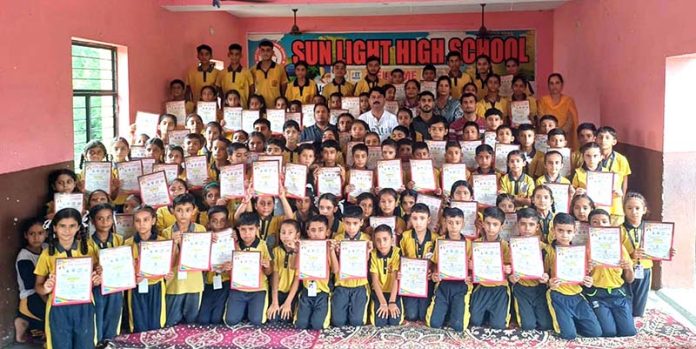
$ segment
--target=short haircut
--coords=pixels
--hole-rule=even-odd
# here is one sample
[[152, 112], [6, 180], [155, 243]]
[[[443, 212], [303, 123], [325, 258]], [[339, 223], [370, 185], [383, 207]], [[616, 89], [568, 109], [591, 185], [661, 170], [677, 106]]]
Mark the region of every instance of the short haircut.
[[334, 140], [327, 140], [321, 143], [321, 150], [332, 148], [338, 151], [340, 151], [340, 146], [338, 142]]
[[508, 124], [504, 123], [496, 128], [496, 134], [502, 130], [509, 129], [507, 130], [512, 130], [511, 126]]
[[294, 120], [288, 120], [284, 123], [283, 128], [284, 132], [287, 129], [291, 128], [295, 129], [299, 131], [300, 129], [300, 127], [298, 123]]
[[354, 156], [358, 151], [362, 151], [366, 153], [370, 152], [369, 151], [368, 146], [363, 143], [357, 143], [359, 144], [355, 144], [352, 148], [352, 155]]
[[501, 224], [504, 223], [505, 219], [505, 214], [500, 208], [493, 206], [484, 209], [483, 214], [484, 219], [489, 217], [499, 221]]
[[418, 98], [419, 100], [425, 96], [429, 96], [433, 99], [435, 99], [435, 97], [433, 93], [429, 91], [423, 91], [419, 93]]
[[386, 138], [383, 142], [382, 140], [381, 147], [384, 148], [385, 146], [389, 147], [393, 147], [394, 149], [398, 149], [397, 143], [392, 139], [390, 138]]
[[400, 148], [403, 146], [408, 146], [412, 147], [413, 145], [413, 141], [409, 138], [404, 138], [397, 141], [397, 145], [399, 149]]
[[213, 215], [217, 213], [224, 213], [225, 217], [229, 216], [229, 212], [226, 206], [220, 205], [214, 205], [209, 208], [207, 212], [209, 219]]
[[527, 207], [520, 209], [516, 211], [518, 220], [523, 219], [521, 218], [532, 219], [537, 223], [540, 221], [540, 217], [538, 213], [535, 209]]
[[392, 131], [392, 132], [397, 131], [404, 133], [408, 138], [410, 131], [407, 127], [401, 125], [397, 125], [399, 126], [394, 127]]
[[590, 220], [595, 216], [599, 215], [603, 215], [608, 217], [611, 218], [610, 214], [605, 210], [600, 208], [594, 208], [596, 209], [592, 209], [588, 215], [588, 221], [592, 221]]
[[235, 142], [228, 145], [227, 149], [227, 153], [229, 154], [233, 154], [236, 151], [242, 149], [249, 151], [249, 149], [247, 145], [243, 143], [237, 142]]
[[306, 68], [304, 69], [308, 69], [309, 67], [307, 63], [308, 62], [306, 62], [302, 60], [299, 61], [295, 63], [294, 64], [295, 68], [300, 67], [298, 66], [302, 66]]
[[436, 67], [432, 64], [426, 64], [423, 68], [422, 70], [425, 71], [431, 71], [436, 72]]
[[385, 232], [389, 233], [390, 236], [392, 236], [392, 231], [391, 227], [385, 224], [381, 224], [377, 226], [374, 231], [374, 233], [375, 237], [377, 233]]
[[455, 57], [461, 59], [461, 53], [458, 51], [449, 51], [447, 55], [446, 54], [446, 59], [449, 60], [450, 58]]
[[608, 126], [603, 126], [598, 129], [596, 134], [598, 135], [601, 134], [609, 134], [615, 139], [617, 138], [617, 134], [616, 130], [612, 127]]
[[268, 47], [273, 48], [273, 43], [271, 41], [267, 40], [263, 40], [259, 43], [259, 47]]
[[587, 122], [583, 122], [585, 123], [582, 123], [577, 127], [576, 132], [578, 135], [584, 130], [589, 130], [593, 133], [592, 134], [596, 136], [598, 131], [596, 125], [593, 123]]
[[562, 135], [565, 139], [566, 135], [566, 134], [564, 130], [558, 127], [557, 128], [551, 129], [548, 133], [547, 135], [549, 138], [553, 136]]
[[212, 54], [212, 49], [209, 45], [205, 44], [202, 44], [198, 46], [197, 47], [196, 49], [198, 53], [199, 53], [204, 50], [206, 50]]
[[580, 147], [580, 153], [583, 154], [588, 150], [593, 148], [600, 149], [601, 149], [599, 145], [595, 142], [588, 142]]
[[411, 214], [416, 213], [424, 213], [430, 216], [431, 214], [430, 210], [428, 206], [422, 203], [415, 203], [411, 210]]
[[429, 152], [429, 149], [427, 143], [422, 141], [418, 141], [412, 144], [412, 152], [417, 152], [415, 151], [420, 150], [424, 149]]
[[304, 143], [304, 144], [299, 145], [297, 149], [297, 153], [300, 154], [304, 151], [307, 150], [309, 150], [316, 154], [316, 150], [313, 144], [308, 143]]
[[495, 108], [491, 108], [485, 111], [484, 118], [488, 119], [487, 118], [490, 116], [494, 116], [492, 115], [499, 116], [501, 119], [503, 116], [503, 114], [499, 109]]
[[565, 224], [574, 225], [575, 223], [575, 218], [569, 214], [567, 213], [557, 213], [553, 220], [553, 221], [554, 226], [561, 224]]
[[343, 60], [337, 60], [333, 62], [332, 66], [335, 66], [341, 64], [345, 66], [346, 66], [346, 62]]
[[370, 63], [371, 62], [375, 61], [379, 63], [380, 61], [379, 57], [374, 55], [370, 55], [372, 56], [367, 57], [366, 61], [366, 65]]
[[535, 129], [534, 125], [530, 124], [523, 124], [518, 126], [518, 133], [524, 131], [532, 131], [536, 133], [536, 129]]
[[465, 98], [474, 98], [475, 102], [477, 100], [477, 96], [474, 94], [467, 92], [468, 93], [463, 93], [460, 97], [460, 101], [461, 101]]
[[431, 119], [428, 124], [429, 124], [429, 127], [433, 126], [434, 124], [441, 123], [444, 125], [445, 129], [449, 129], [449, 125], [446, 119], [439, 115], [433, 115]]
[[453, 207], [449, 207], [444, 209], [443, 213], [443, 217], [446, 218], [451, 218], [460, 217], [464, 218], [464, 214], [460, 208]]
[[309, 226], [311, 223], [316, 222], [322, 223], [324, 225], [328, 228], [328, 218], [322, 215], [317, 214], [310, 216], [310, 217], [307, 222], [307, 226]]
[[240, 226], [250, 226], [248, 225], [259, 226], [260, 220], [258, 214], [254, 212], [243, 212], [239, 217], [237, 221], [237, 225]]
[[364, 120], [356, 119], [355, 119], [352, 125], [352, 126], [357, 125], [362, 125], [365, 130], [369, 130], [369, 126]]
[[486, 144], [482, 144], [478, 146], [477, 146], [475, 150], [475, 155], [477, 156], [482, 153], [484, 153], [486, 152], [490, 154], [494, 154], [494, 150], [493, 149], [490, 145]]
[[559, 151], [555, 150], [549, 150], [549, 151], [545, 153], [544, 158], [544, 162], [546, 162], [549, 156], [554, 155], [558, 155], [562, 158], [560, 159], [563, 160], [563, 156]]
[[271, 122], [267, 119], [263, 118], [259, 118], [254, 121], [253, 126], [255, 126], [259, 124], [262, 124], [266, 126], [270, 129], [271, 125]]
[[343, 210], [343, 211], [342, 215], [343, 219], [349, 218], [362, 219], [363, 211], [361, 207], [357, 205], [346, 205]]
[[170, 88], [177, 84], [182, 85], [180, 86], [185, 87], [185, 82], [179, 79], [175, 79], [170, 82]]
[[274, 145], [284, 150], [286, 145], [286, 142], [284, 137], [273, 137], [275, 138], [270, 138], [267, 143], [266, 146], [267, 147], [270, 145]]
[[553, 115], [548, 114], [544, 115], [540, 118], [539, 123], [540, 124], [544, 121], [549, 120], [553, 121], [557, 126], [558, 124], [558, 119]]
[[242, 51], [242, 47], [241, 45], [237, 43], [234, 43], [230, 45], [229, 44], [228, 51], [231, 51], [236, 50], [241, 52]]
[[195, 207], [196, 206], [195, 204], [196, 200], [194, 196], [192, 194], [188, 193], [184, 193], [179, 195], [174, 198], [172, 207], [175, 208], [178, 206], [186, 204], [190, 204]]
[[368, 96], [371, 96], [372, 94], [372, 93], [376, 92], [383, 96], [385, 96], [385, 91], [382, 87], [376, 86], [370, 89]]
[[393, 69], [390, 73], [390, 74], [399, 73], [404, 74], [404, 71], [403, 70], [399, 68], [397, 68]]

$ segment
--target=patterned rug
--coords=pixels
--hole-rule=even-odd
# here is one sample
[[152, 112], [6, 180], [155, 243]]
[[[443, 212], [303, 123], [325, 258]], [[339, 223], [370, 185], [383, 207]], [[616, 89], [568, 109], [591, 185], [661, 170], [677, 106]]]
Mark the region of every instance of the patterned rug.
[[696, 348], [696, 334], [668, 315], [654, 309], [649, 309], [643, 319], [637, 320], [638, 335], [630, 338], [580, 338], [573, 341], [562, 340], [550, 332], [534, 331], [522, 331], [518, 329], [498, 330], [483, 328], [471, 328], [463, 333], [459, 333], [449, 330], [437, 330], [428, 328], [418, 323], [407, 323], [399, 327], [376, 328], [371, 326], [357, 327], [332, 328], [322, 331], [304, 331], [296, 330], [288, 325], [268, 325], [258, 328], [248, 325], [239, 325], [234, 327], [185, 325], [155, 331], [119, 336], [114, 343], [119, 348], [163, 348], [170, 349], [213, 348], [354, 348], [366, 349], [370, 348], [401, 349], [472, 348], [653, 348]]

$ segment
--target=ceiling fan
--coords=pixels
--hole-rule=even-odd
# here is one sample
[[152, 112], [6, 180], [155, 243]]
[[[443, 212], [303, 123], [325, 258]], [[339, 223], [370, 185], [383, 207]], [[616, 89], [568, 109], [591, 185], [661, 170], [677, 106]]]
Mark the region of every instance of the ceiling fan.
[[478, 38], [484, 39], [488, 36], [488, 31], [484, 24], [485, 14], [485, 8], [486, 4], [482, 3], [481, 5], [480, 3], [481, 9], [481, 26], [479, 29], [478, 34]]
[[289, 33], [291, 35], [301, 35], [302, 33], [299, 28], [297, 24], [297, 13], [298, 9], [292, 9], [293, 13], [293, 25]]
[[221, 2], [224, 1], [233, 1], [243, 3], [264, 3], [272, 1], [273, 0], [212, 0], [212, 6], [215, 7], [220, 8], [221, 6]]

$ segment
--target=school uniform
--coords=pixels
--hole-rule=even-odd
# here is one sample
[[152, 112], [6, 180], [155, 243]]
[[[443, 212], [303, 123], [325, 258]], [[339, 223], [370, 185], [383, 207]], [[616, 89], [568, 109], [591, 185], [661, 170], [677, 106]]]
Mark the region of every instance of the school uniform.
[[15, 263], [19, 295], [19, 303], [17, 316], [25, 320], [29, 323], [28, 329], [32, 337], [42, 337], [45, 324], [44, 321], [46, 310], [46, 302], [35, 292], [35, 278], [34, 271], [40, 255], [33, 252], [25, 247], [21, 249], [17, 256]]
[[555, 240], [555, 235], [553, 231], [553, 219], [555, 218], [555, 214], [553, 211], [549, 211], [545, 216], [537, 211], [540, 218], [538, 227], [537, 231], [537, 235], [541, 237], [541, 241], [545, 243], [549, 244]]
[[571, 185], [571, 184], [570, 180], [565, 177], [558, 175], [556, 179], [554, 180], [550, 178], [547, 174], [543, 174], [545, 175], [539, 176], [536, 180], [534, 185], [539, 186], [547, 184], [566, 184]]
[[[332, 305], [331, 322], [332, 326], [341, 327], [346, 325], [353, 326], [363, 326], [367, 321], [367, 307], [369, 300], [369, 287], [367, 278], [362, 279], [340, 280], [337, 275], [335, 285], [331, 300]], [[351, 239], [345, 232], [336, 235], [333, 240], [340, 241], [370, 241], [369, 235], [359, 232]]]
[[336, 79], [332, 79], [329, 83], [325, 85], [322, 91], [322, 94], [328, 101], [333, 93], [340, 93], [342, 97], [350, 97], [354, 96], [355, 85], [352, 83], [344, 79], [341, 83], [337, 82]]
[[353, 95], [358, 96], [363, 93], [369, 93], [372, 88], [377, 87], [382, 87], [387, 83], [387, 81], [377, 77], [375, 80], [368, 79], [369, 75], [366, 74], [364, 78], [361, 79], [356, 83]]
[[463, 87], [468, 83], [472, 82], [471, 76], [466, 73], [459, 72], [459, 76], [457, 76], [451, 72], [448, 75], [451, 85], [450, 94], [453, 99], [459, 100], [461, 96], [463, 91]]
[[[530, 280], [520, 279], [517, 283], [513, 284], [512, 290], [514, 309], [518, 325], [524, 330], [551, 330], [553, 325], [548, 306], [546, 295], [548, 288], [546, 284], [542, 284], [537, 280]], [[546, 252], [546, 245], [541, 241], [540, 246], [543, 258]]]
[[470, 172], [468, 177], [467, 178], [467, 182], [472, 184], [473, 186], [473, 176], [476, 175], [495, 175], [496, 177], [496, 183], [498, 183], [498, 188], [500, 184], [500, 180], [503, 175], [495, 170], [493, 166], [486, 172], [485, 172], [479, 167], [477, 167], [477, 168]]
[[329, 284], [329, 278], [321, 280], [302, 280], [302, 289], [298, 298], [298, 304], [294, 319], [295, 327], [299, 329], [310, 329], [319, 330], [328, 328], [330, 322], [331, 304], [331, 290]]
[[[94, 309], [94, 303], [77, 304], [52, 307], [53, 299], [53, 292], [47, 294], [45, 322], [46, 348], [51, 349], [91, 348], [96, 345]], [[56, 259], [65, 258], [90, 257], [95, 267], [98, 258], [96, 253], [88, 243], [87, 252], [83, 254], [80, 248], [78, 240], [74, 240], [73, 244], [70, 249], [64, 249], [60, 244], [56, 242], [54, 254], [50, 256], [48, 248], [44, 249], [38, 259], [34, 273], [37, 276], [47, 277], [51, 274], [55, 274]]]
[[[394, 282], [398, 282], [393, 276], [393, 272], [398, 272], [400, 267], [400, 247], [392, 246], [386, 255], [382, 255], [377, 249], [373, 249], [370, 255], [370, 263], [369, 272], [378, 276], [383, 295], [386, 301], [389, 302], [392, 288]], [[371, 324], [377, 327], [392, 326], [397, 326], [402, 324], [404, 316], [402, 297], [396, 295], [395, 302], [400, 311], [399, 317], [392, 317], [382, 318], [377, 315], [377, 311], [379, 308], [379, 299], [374, 290], [372, 290], [370, 304], [370, 320]]]
[[[296, 275], [296, 270], [291, 259], [295, 254], [295, 252], [288, 252], [282, 244], [273, 248], [272, 253], [273, 272], [278, 275], [278, 287], [277, 291], [278, 297], [278, 305], [281, 306], [286, 302], [292, 285]], [[274, 317], [267, 320], [271, 322], [292, 322], [292, 318], [286, 320], [282, 320], [279, 314]], [[291, 301], [292, 307], [294, 313], [297, 303], [295, 298]]]
[[[619, 268], [605, 267], [595, 267], [592, 271], [590, 275], [593, 279], [593, 287], [585, 289], [584, 293], [596, 316], [601, 327], [603, 337], [618, 337], [633, 336], [637, 333], [633, 319], [631, 301], [628, 294], [624, 288], [624, 281], [622, 277], [623, 269]], [[622, 247], [622, 259], [630, 261], [630, 256], [625, 247]]]
[[269, 67], [266, 71], [261, 68], [261, 62], [258, 62], [251, 70], [251, 74], [253, 78], [256, 94], [262, 95], [267, 105], [273, 105], [276, 98], [281, 96], [281, 87], [283, 84], [287, 84], [288, 80], [284, 65], [271, 62]]
[[487, 87], [485, 83], [485, 80], [483, 79], [477, 73], [475, 74], [474, 83], [477, 88], [477, 101], [483, 99], [488, 93]]
[[[225, 306], [230, 288], [230, 273], [219, 273], [215, 271], [204, 272], [204, 286], [201, 303], [198, 316], [196, 322], [203, 325], [214, 324], [222, 324], [224, 314]], [[220, 287], [215, 289], [215, 279], [220, 278]], [[200, 216], [201, 220], [205, 217], [207, 222], [207, 212], [202, 212]]]
[[[166, 286], [167, 327], [173, 326], [183, 321], [188, 324], [196, 321], [199, 311], [201, 296], [203, 289], [203, 277], [202, 272], [180, 272], [178, 268], [174, 268], [174, 277]], [[166, 239], [171, 239], [174, 232], [181, 231], [177, 223], [166, 229], [160, 234]], [[185, 233], [193, 233], [206, 232], [206, 228], [201, 225], [190, 222], [188, 229]]]
[[[156, 211], [156, 227], [158, 232], [162, 232], [176, 223], [176, 218], [173, 213], [173, 209], [168, 206], [161, 206]], [[192, 221], [197, 221], [199, 212], [198, 208], [194, 208], [194, 212], [192, 217]]]
[[296, 78], [292, 83], [288, 84], [285, 94], [285, 98], [289, 101], [297, 100], [303, 104], [311, 104], [313, 97], [318, 94], [317, 86], [313, 79], [306, 78], [306, 85], [300, 86]]
[[192, 97], [190, 101], [198, 102], [200, 98], [201, 90], [204, 86], [215, 86], [218, 75], [220, 71], [215, 69], [215, 65], [211, 63], [207, 68], [203, 68], [200, 63], [196, 67], [189, 69], [186, 75], [186, 86], [190, 89]]
[[490, 109], [494, 108], [499, 110], [501, 114], [501, 121], [502, 119], [504, 124], [509, 122], [509, 116], [508, 112], [509, 108], [509, 101], [506, 97], [498, 96], [498, 99], [495, 101], [489, 101], [484, 97], [479, 100], [476, 104], [476, 114], [480, 117], [485, 119], [485, 113]]
[[215, 85], [223, 92], [222, 97], [230, 90], [236, 90], [240, 96], [240, 102], [244, 109], [248, 107], [249, 90], [254, 84], [253, 78], [249, 69], [245, 68], [240, 65], [234, 68], [231, 65], [218, 73]]
[[[94, 286], [93, 292], [95, 307], [96, 328], [97, 340], [99, 342], [114, 338], [120, 334], [121, 323], [123, 304], [123, 292], [119, 292], [106, 295], [102, 295], [101, 290], [101, 286]], [[106, 241], [100, 241], [95, 232], [89, 239], [89, 243], [97, 255], [99, 250], [121, 246], [124, 244], [123, 236], [110, 232]]]
[[[613, 151], [606, 159], [602, 160], [601, 165], [609, 171], [615, 174], [614, 186], [619, 190], [623, 190], [623, 183], [632, 172], [631, 171], [630, 164], [625, 156], [615, 151]], [[612, 225], [615, 226], [622, 224], [625, 216], [623, 206], [623, 196], [617, 196], [613, 196], [612, 205], [610, 209], [611, 221]]]
[[[598, 337], [602, 335], [602, 330], [595, 314], [587, 301], [582, 294], [582, 285], [561, 284], [556, 290], [549, 289], [546, 294], [547, 302], [549, 306], [549, 310], [553, 323], [554, 330], [562, 339], [572, 340], [576, 338], [578, 334], [584, 337]], [[547, 246], [544, 264], [549, 275], [555, 275], [556, 259], [555, 242]]]
[[[650, 259], [633, 259], [634, 270], [636, 275], [634, 280], [627, 288], [630, 294], [633, 316], [636, 317], [642, 317], [644, 313], [652, 280], [652, 269], [654, 262]], [[622, 244], [628, 253], [632, 254], [641, 244], [643, 229], [643, 222], [638, 227], [634, 227], [625, 221], [620, 227]]]
[[[164, 277], [147, 278], [147, 292], [141, 293], [138, 288], [127, 291], [127, 302], [130, 330], [134, 333], [160, 329], [164, 327], [166, 320], [166, 314], [165, 299], [166, 289]], [[137, 266], [137, 261], [139, 257], [141, 239], [139, 234], [135, 233], [134, 236], [126, 240], [124, 245], [131, 246], [134, 259]], [[148, 241], [158, 241], [167, 240], [163, 237], [152, 233]]]
[[508, 194], [512, 195], [516, 197], [520, 195], [525, 196], [523, 197], [531, 198], [535, 187], [534, 180], [532, 177], [523, 172], [518, 178], [513, 177], [512, 173], [508, 173], [501, 176], [499, 185], [501, 190]]
[[533, 177], [537, 178], [544, 175], [546, 171], [545, 169], [545, 165], [544, 161], [545, 157], [545, 153], [539, 150], [535, 149], [533, 158], [532, 159], [528, 166], [528, 174]]
[[[268, 281], [265, 275], [261, 275], [261, 286], [260, 290], [241, 290], [231, 289], [227, 298], [225, 309], [224, 319], [226, 326], [233, 326], [239, 323], [246, 318], [253, 326], [260, 326], [266, 322], [266, 314], [268, 307]], [[241, 251], [256, 251], [261, 253], [261, 260], [270, 260], [270, 256], [265, 242], [257, 237], [248, 247], [243, 241], [239, 240], [239, 246]], [[259, 273], [263, 273], [262, 269]]]
[[[472, 287], [465, 280], [442, 280], [436, 284], [431, 303], [427, 310], [425, 322], [428, 327], [435, 328], [441, 328], [446, 324], [457, 332], [461, 332], [468, 327], [470, 318], [469, 307]], [[439, 255], [438, 250], [436, 247], [434, 253], [432, 260], [435, 264], [439, 263]]]
[[[503, 329], [507, 328], [510, 318], [510, 290], [507, 278], [503, 281], [497, 282], [480, 282], [474, 289], [472, 293], [470, 309], [471, 315], [470, 320], [470, 324], [474, 326], [483, 326], [487, 322], [491, 328], [498, 329]], [[498, 237], [496, 241], [501, 242], [503, 263], [510, 264], [510, 252], [508, 242]], [[487, 241], [484, 236], [473, 241], [478, 242]], [[470, 256], [471, 254], [471, 245], [468, 250]]]
[[[422, 242], [418, 240], [415, 230], [406, 230], [402, 235], [400, 243], [400, 247], [403, 257], [408, 258], [414, 258], [431, 260], [435, 244], [438, 239], [438, 235], [427, 229]], [[433, 283], [428, 280], [428, 298], [403, 297], [404, 310], [406, 319], [410, 321], [421, 321], [425, 320], [428, 306], [433, 293]]]
[[261, 217], [260, 220], [259, 238], [265, 242], [267, 248], [273, 249], [279, 243], [279, 239], [278, 235], [280, 231], [280, 225], [285, 219], [285, 215], [275, 215], [277, 216]]

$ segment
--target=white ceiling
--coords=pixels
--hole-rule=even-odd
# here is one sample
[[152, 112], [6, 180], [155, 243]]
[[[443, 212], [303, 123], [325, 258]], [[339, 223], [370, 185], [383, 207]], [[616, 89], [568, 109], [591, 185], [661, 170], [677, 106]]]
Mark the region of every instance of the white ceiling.
[[[393, 15], [457, 13], [480, 12], [480, 0], [461, 0], [457, 1], [449, 0], [421, 0], [419, 1], [382, 1], [354, 3], [347, 2], [339, 3], [322, 3], [318, 1], [314, 2], [273, 4], [269, 3], [245, 4], [236, 1], [232, 4], [222, 0], [221, 8], [215, 8], [211, 5], [201, 5], [201, 1], [180, 1], [162, 5], [170, 11], [184, 12], [193, 11], [226, 11], [238, 17], [292, 17], [292, 8], [299, 8], [298, 17], [351, 16], [370, 16]], [[554, 9], [569, 0], [486, 0], [486, 12], [533, 11]]]

